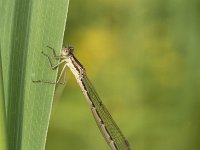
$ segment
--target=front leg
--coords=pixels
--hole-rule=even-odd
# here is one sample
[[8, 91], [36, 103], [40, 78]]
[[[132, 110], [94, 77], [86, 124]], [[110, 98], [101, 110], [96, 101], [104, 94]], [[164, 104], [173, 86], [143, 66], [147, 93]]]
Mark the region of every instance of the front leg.
[[52, 70], [54, 70], [58, 68], [58, 66], [64, 62], [66, 61], [64, 60], [61, 61], [56, 65], [54, 67], [51, 61], [49, 56], [42, 51], [42, 54], [47, 57]]
[[55, 49], [49, 46], [46, 46], [52, 50], [54, 58], [58, 60], [58, 59], [62, 58], [62, 55], [56, 55]]

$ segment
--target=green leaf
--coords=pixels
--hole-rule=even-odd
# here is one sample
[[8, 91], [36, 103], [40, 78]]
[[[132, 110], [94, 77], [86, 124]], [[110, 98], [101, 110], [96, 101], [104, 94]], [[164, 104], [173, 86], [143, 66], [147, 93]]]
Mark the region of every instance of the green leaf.
[[50, 69], [48, 62], [41, 52], [43, 51], [51, 56], [52, 52], [47, 46], [54, 47], [58, 54], [62, 46], [62, 45], [67, 13], [68, 7], [68, 0], [21, 0], [3, 1], [1, 0], [2, 7], [1, 14], [2, 21], [1, 22], [1, 44], [3, 77], [4, 85], [6, 108], [7, 131], [8, 139], [8, 146], [9, 150], [43, 150], [45, 146], [46, 138], [50, 115], [55, 85], [33, 83], [32, 80], [44, 80], [55, 81], [57, 72]]
[[1, 46], [0, 48], [0, 149], [3, 150], [7, 150], [7, 146], [6, 133], [6, 126], [5, 111], [5, 103], [4, 96], [3, 81], [2, 66], [1, 50]]

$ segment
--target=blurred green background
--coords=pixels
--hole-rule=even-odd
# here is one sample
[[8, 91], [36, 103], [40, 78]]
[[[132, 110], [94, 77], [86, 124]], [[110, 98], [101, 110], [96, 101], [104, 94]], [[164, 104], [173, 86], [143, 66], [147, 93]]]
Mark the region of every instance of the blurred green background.
[[[78, 0], [71, 0], [70, 3], [64, 43], [65, 44], [69, 43], [75, 46], [75, 54], [86, 68], [89, 77], [96, 88], [102, 100], [129, 141], [134, 150], [199, 150], [200, 145], [199, 141], [200, 137], [200, 89], [200, 40], [200, 0], [169, 0], [165, 1], [157, 0], [86, 0], [82, 1]], [[72, 74], [68, 70], [67, 75], [68, 81], [66, 87], [58, 87], [57, 94], [63, 92], [60, 97], [55, 99], [47, 140], [46, 150], [104, 150], [109, 149], [95, 122], [89, 107], [82, 94]]]

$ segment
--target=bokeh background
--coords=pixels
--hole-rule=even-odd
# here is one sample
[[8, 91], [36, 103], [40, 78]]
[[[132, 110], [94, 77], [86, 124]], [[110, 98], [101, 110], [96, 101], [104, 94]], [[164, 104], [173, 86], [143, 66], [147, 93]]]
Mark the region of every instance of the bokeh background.
[[[65, 44], [69, 43], [75, 46], [75, 54], [84, 65], [91, 80], [104, 103], [107, 107], [115, 120], [129, 141], [134, 150], [199, 150], [200, 144], [200, 43], [200, 0], [167, 0], [163, 1], [159, 0], [104, 0], [71, 0], [70, 3], [64, 43]], [[47, 140], [46, 150], [107, 150], [109, 149], [96, 124], [88, 105], [83, 96], [72, 74], [68, 70], [67, 75], [68, 82], [66, 86], [57, 88], [57, 95], [55, 99]]]

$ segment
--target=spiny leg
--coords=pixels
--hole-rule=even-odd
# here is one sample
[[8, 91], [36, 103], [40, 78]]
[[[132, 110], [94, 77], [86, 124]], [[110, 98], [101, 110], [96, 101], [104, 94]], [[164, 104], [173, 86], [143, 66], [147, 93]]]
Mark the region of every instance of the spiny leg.
[[55, 49], [49, 46], [46, 47], [50, 48], [53, 52], [53, 54], [54, 58], [58, 60], [58, 59], [62, 58], [62, 55], [56, 55]]
[[[58, 83], [65, 84], [66, 82], [66, 70], [67, 64], [65, 64], [64, 67], [63, 67], [61, 72], [58, 78], [56, 83]], [[64, 76], [64, 78], [63, 82], [59, 82], [62, 76]], [[64, 73], [64, 74], [63, 75], [63, 73]]]
[[[60, 79], [67, 65], [65, 64], [63, 68], [57, 81], [55, 82], [40, 80], [33, 80], [34, 83], [42, 83], [57, 84], [65, 84], [65, 76], [64, 78], [64, 82], [59, 82]], [[60, 61], [57, 65], [53, 66], [49, 56], [43, 52], [42, 53], [43, 55], [47, 57], [52, 70], [54, 70], [58, 68], [58, 66], [65, 62], [65, 60]]]
[[[56, 82], [47, 81], [41, 80], [32, 80], [32, 82], [37, 83], [45, 83], [52, 84], [56, 84]], [[58, 83], [61, 84], [63, 83]]]
[[42, 51], [42, 54], [47, 57], [50, 65], [52, 69], [53, 70], [57, 69], [59, 65], [63, 63], [64, 62], [66, 61], [64, 60], [61, 61], [56, 65], [54, 67], [51, 61], [49, 56]]
[[[41, 80], [36, 80], [32, 82], [37, 83], [42, 83], [55, 84], [63, 84], [64, 85], [66, 81], [66, 76], [65, 78], [66, 74], [66, 68], [67, 64], [65, 64], [56, 82], [47, 81]], [[59, 81], [61, 78], [63, 74], [64, 72], [64, 81], [63, 82], [59, 82]]]

